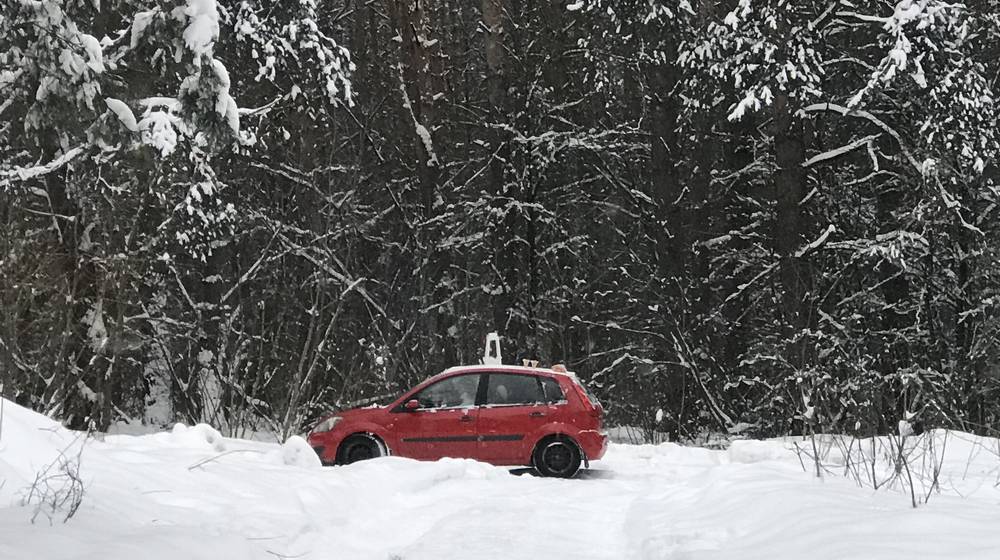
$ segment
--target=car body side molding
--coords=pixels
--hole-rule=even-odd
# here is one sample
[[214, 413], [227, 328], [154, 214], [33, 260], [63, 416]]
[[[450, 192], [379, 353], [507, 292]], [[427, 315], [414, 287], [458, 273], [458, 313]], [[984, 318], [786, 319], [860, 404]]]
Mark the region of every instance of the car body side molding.
[[454, 442], [477, 441], [521, 441], [526, 437], [522, 434], [511, 434], [509, 435], [489, 435], [467, 436], [448, 436], [403, 438], [402, 441], [408, 443]]

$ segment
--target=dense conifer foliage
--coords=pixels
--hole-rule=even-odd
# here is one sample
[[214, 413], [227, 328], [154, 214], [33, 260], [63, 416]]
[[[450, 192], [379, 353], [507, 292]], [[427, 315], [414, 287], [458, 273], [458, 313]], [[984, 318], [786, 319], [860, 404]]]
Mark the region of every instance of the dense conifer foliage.
[[1000, 3], [995, 0], [369, 0], [0, 0], [0, 381], [4, 395], [75, 425], [206, 420], [232, 433], [249, 428], [294, 434], [322, 409], [374, 401], [445, 367], [479, 360], [486, 331], [500, 332], [506, 356], [564, 363], [592, 385], [614, 421], [689, 438], [707, 430], [766, 435], [807, 431], [884, 433], [904, 418], [981, 433], [1000, 428], [1000, 222], [998, 98], [1000, 92]]

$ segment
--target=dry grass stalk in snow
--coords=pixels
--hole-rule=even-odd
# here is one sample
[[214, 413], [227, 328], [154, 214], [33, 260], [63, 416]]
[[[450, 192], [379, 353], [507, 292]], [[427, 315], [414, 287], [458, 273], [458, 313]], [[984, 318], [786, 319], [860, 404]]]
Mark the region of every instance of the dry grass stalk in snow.
[[[877, 490], [884, 488], [908, 493], [913, 507], [929, 501], [932, 495], [942, 491], [942, 475], [947, 448], [950, 440], [955, 436], [949, 430], [933, 430], [919, 435], [907, 434], [865, 438], [845, 435], [813, 434], [809, 436], [809, 444], [804, 446], [794, 442], [794, 448], [804, 471], [814, 470], [818, 477], [839, 472], [843, 476], [853, 480], [861, 487]], [[974, 441], [973, 450], [982, 448], [991, 451]], [[966, 464], [972, 464], [974, 458], [971, 454]]]
[[85, 489], [80, 470], [82, 455], [86, 442], [90, 436], [88, 432], [73, 441], [60, 452], [58, 459], [38, 472], [32, 485], [26, 490], [26, 494], [22, 500], [22, 505], [35, 505], [31, 520], [33, 524], [41, 514], [48, 518], [50, 525], [56, 517], [62, 517], [63, 524], [75, 515], [83, 501]]

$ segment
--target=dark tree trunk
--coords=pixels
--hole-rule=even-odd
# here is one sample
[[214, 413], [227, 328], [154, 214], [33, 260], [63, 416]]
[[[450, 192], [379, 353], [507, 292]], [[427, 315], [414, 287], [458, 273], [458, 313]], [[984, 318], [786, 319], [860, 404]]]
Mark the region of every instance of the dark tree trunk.
[[787, 95], [775, 95], [773, 113], [774, 153], [777, 170], [774, 176], [775, 221], [772, 235], [776, 252], [780, 261], [779, 270], [782, 292], [783, 314], [787, 323], [795, 329], [805, 328], [808, 320], [807, 307], [804, 301], [810, 287], [807, 267], [802, 258], [795, 255], [804, 243], [805, 221], [801, 204], [806, 195], [805, 174], [802, 165], [805, 159], [804, 132], [802, 122], [794, 116]]

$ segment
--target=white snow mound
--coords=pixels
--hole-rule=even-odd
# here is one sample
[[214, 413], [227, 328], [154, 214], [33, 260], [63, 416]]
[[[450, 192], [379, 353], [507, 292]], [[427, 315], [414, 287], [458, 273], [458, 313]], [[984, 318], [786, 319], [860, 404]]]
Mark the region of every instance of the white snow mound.
[[268, 457], [272, 459], [275, 464], [299, 467], [304, 468], [314, 468], [322, 466], [320, 459], [312, 448], [305, 439], [299, 436], [291, 436], [277, 449], [269, 453]]
[[226, 444], [222, 435], [217, 430], [206, 424], [198, 424], [192, 427], [189, 427], [181, 423], [176, 423], [171, 430], [171, 436], [176, 443], [181, 445], [194, 447], [203, 445], [218, 453], [226, 451]]
[[75, 454], [84, 439], [83, 435], [64, 429], [59, 423], [39, 414], [3, 400], [0, 404], [3, 408], [2, 419], [0, 426], [0, 507], [7, 505], [22, 489], [33, 482], [38, 472], [57, 461], [62, 453], [69, 455]]

